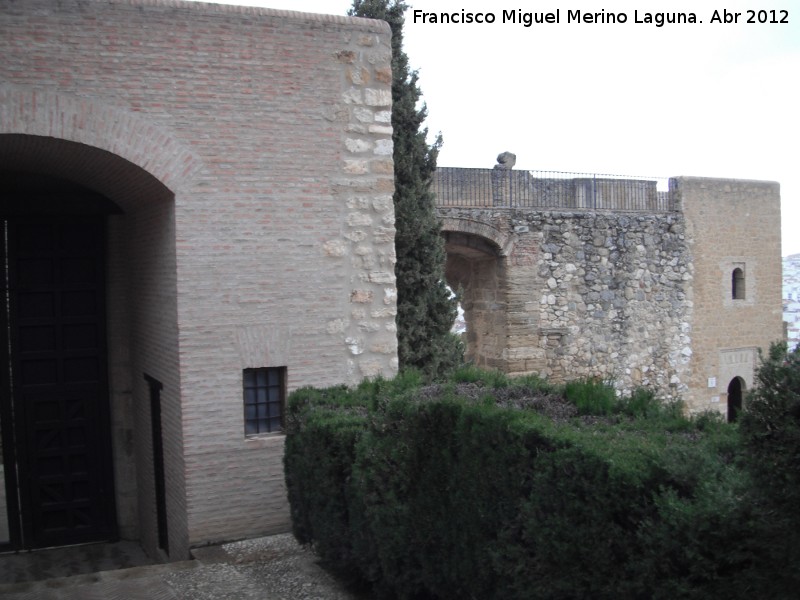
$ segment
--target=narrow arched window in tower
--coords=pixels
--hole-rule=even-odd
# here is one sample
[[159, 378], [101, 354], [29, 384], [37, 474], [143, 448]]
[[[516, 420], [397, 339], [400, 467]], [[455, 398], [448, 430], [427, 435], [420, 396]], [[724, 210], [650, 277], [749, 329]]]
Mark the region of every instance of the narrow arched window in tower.
[[732, 273], [732, 298], [736, 300], [741, 300], [745, 299], [745, 279], [743, 269], [736, 267]]

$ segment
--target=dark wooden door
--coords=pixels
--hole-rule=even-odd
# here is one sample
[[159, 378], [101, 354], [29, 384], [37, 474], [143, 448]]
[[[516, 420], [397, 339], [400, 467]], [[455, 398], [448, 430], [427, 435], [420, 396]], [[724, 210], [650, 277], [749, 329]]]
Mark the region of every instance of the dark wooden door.
[[105, 342], [104, 225], [103, 217], [81, 217], [11, 218], [6, 221], [5, 275], [8, 291], [4, 296], [7, 320], [4, 329], [10, 364], [10, 378], [3, 395], [13, 408], [14, 457], [17, 466], [21, 536], [16, 545], [23, 548], [38, 548], [112, 539], [115, 534], [115, 515], [111, 459]]

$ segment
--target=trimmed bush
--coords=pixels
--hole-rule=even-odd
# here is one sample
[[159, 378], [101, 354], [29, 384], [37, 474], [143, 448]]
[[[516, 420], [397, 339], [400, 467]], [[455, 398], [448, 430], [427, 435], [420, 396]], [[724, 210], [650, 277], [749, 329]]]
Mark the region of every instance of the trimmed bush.
[[[348, 395], [340, 390], [304, 390], [292, 395], [285, 461], [295, 535], [301, 542], [312, 544], [325, 562], [352, 580], [368, 584], [374, 598], [424, 599], [637, 598], [718, 596], [718, 589], [733, 593], [752, 557], [751, 544], [731, 548], [729, 542], [747, 541], [738, 519], [748, 517], [739, 500], [747, 480], [735, 462], [736, 428], [707, 419], [702, 424], [684, 419], [676, 407], [658, 405], [649, 393], [618, 401], [610, 387], [590, 380], [568, 392], [547, 386], [537, 379], [511, 380], [499, 374], [463, 369], [449, 383], [422, 387], [417, 376], [364, 384]], [[564, 396], [579, 404], [577, 410]]]
[[289, 405], [284, 466], [294, 535], [299, 542], [314, 545], [315, 549], [330, 568], [342, 575], [356, 580], [360, 578], [352, 569], [353, 557], [349, 541], [349, 502], [346, 486], [355, 457], [355, 446], [365, 429], [367, 411], [365, 406], [358, 406], [340, 387], [322, 392], [306, 389], [295, 392]]

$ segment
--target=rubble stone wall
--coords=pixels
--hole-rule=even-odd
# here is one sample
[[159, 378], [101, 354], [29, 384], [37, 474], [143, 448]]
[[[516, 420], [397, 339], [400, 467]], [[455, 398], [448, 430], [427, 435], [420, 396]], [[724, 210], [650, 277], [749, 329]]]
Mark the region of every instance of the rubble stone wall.
[[[476, 277], [477, 291], [465, 289], [469, 355], [483, 357], [483, 363], [513, 374], [537, 373], [557, 382], [578, 377], [596, 377], [611, 380], [621, 392], [640, 386], [653, 386], [674, 396], [686, 391], [685, 376], [691, 356], [690, 322], [693, 305], [691, 301], [692, 265], [685, 237], [684, 217], [678, 213], [651, 214], [589, 211], [559, 212], [477, 209], [439, 209], [450, 226], [469, 221], [488, 221], [514, 238], [508, 253], [495, 259], [497, 272], [502, 272], [504, 285], [495, 289], [501, 298], [492, 298], [496, 310], [471, 311], [476, 293], [486, 294]], [[493, 333], [504, 338], [506, 343], [490, 345], [499, 351], [487, 358], [485, 349], [474, 348], [497, 319], [497, 311], [505, 312], [505, 331]], [[486, 273], [486, 262], [473, 260], [473, 273]], [[453, 243], [449, 249], [458, 252]], [[470, 262], [462, 256], [459, 262]]]
[[[621, 393], [641, 386], [650, 387], [664, 397], [681, 398], [691, 412], [710, 410], [728, 414], [728, 386], [736, 379], [746, 390], [753, 386], [759, 350], [785, 338], [781, 316], [780, 191], [776, 182], [681, 177], [672, 179], [660, 210], [575, 210], [547, 208], [503, 208], [438, 206], [447, 242], [449, 280], [463, 287], [468, 357], [478, 365], [496, 368], [511, 374], [536, 373], [558, 382], [588, 376], [610, 380]], [[740, 282], [738, 291], [733, 289], [736, 276]], [[457, 196], [448, 201], [458, 206]]]

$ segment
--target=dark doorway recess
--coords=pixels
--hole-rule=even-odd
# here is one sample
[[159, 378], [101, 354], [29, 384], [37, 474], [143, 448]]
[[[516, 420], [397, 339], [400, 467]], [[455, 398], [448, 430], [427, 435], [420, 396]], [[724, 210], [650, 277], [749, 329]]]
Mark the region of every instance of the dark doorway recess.
[[147, 382], [149, 390], [151, 418], [151, 426], [156, 503], [157, 514], [158, 546], [169, 556], [169, 543], [167, 518], [166, 485], [162, 429], [161, 406], [161, 393], [163, 386], [161, 382], [144, 373], [144, 378]]
[[[113, 480], [106, 354], [104, 253], [105, 245], [105, 217], [96, 210], [81, 210], [82, 214], [54, 214], [57, 205], [62, 213], [70, 206], [69, 198], [78, 192], [73, 188], [61, 201], [53, 190], [47, 193], [43, 211], [36, 211], [40, 201], [33, 193], [27, 205], [21, 200], [22, 189], [0, 195], [3, 209], [0, 257], [3, 289], [0, 301], [0, 416], [2, 420], [2, 455], [9, 536], [6, 545], [13, 549], [31, 549], [116, 539], [116, 521]], [[98, 200], [87, 194], [86, 206]]]
[[728, 407], [727, 418], [728, 422], [735, 422], [738, 420], [738, 416], [742, 409], [743, 383], [741, 377], [734, 377], [729, 384], [727, 389], [728, 399]]

